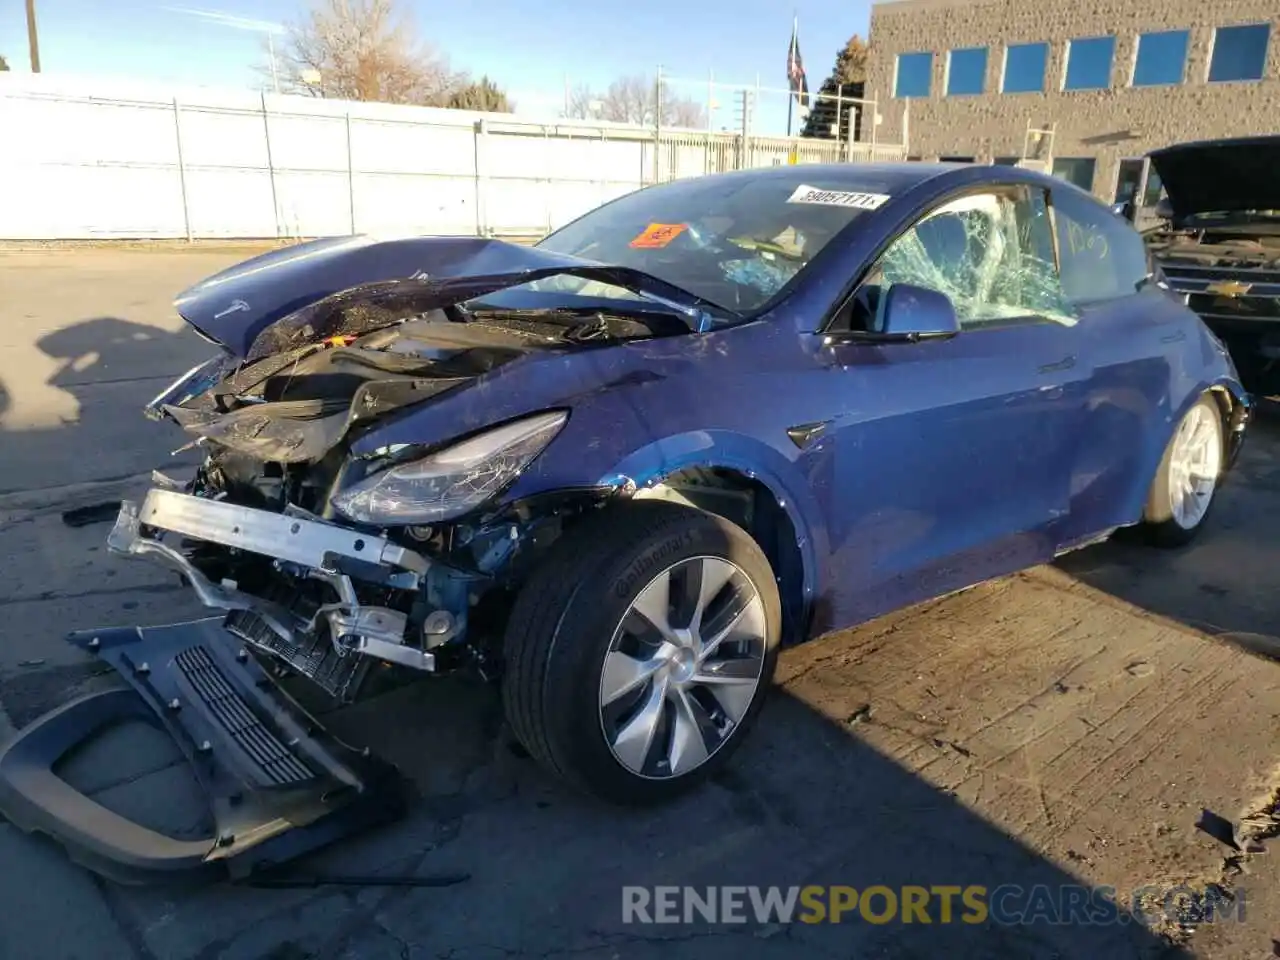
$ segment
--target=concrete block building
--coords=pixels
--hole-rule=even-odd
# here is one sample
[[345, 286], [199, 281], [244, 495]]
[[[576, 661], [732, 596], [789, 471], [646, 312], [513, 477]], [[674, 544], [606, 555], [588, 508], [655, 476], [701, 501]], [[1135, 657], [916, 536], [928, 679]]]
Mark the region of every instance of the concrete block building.
[[1280, 41], [1272, 36], [1280, 17], [1280, 0], [1164, 0], [1099, 0], [1048, 4], [1032, 0], [888, 0], [872, 5], [867, 92], [879, 102], [878, 140], [905, 143], [911, 159], [1013, 163], [1027, 158], [1110, 202], [1141, 195], [1143, 205], [1155, 203], [1160, 185], [1142, 158], [1152, 149], [1188, 140], [1280, 132]]

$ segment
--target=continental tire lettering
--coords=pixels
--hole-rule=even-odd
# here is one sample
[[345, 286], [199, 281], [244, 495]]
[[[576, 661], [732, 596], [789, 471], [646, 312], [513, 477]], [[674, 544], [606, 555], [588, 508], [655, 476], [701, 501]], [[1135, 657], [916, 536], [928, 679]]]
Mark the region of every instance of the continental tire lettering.
[[628, 599], [640, 590], [642, 585], [639, 581], [643, 580], [645, 585], [653, 578], [661, 567], [669, 565], [669, 558], [674, 554], [694, 544], [694, 535], [692, 531], [686, 531], [678, 535], [667, 539], [638, 559], [629, 573], [615, 585], [615, 595], [620, 599]]

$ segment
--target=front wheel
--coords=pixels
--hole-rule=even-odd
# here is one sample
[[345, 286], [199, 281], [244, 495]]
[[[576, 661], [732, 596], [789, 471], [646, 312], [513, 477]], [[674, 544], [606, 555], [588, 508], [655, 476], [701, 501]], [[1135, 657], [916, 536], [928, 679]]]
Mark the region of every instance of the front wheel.
[[780, 632], [780, 602], [772, 567], [747, 532], [717, 515], [661, 501], [634, 501], [603, 510], [566, 533], [522, 590], [512, 611], [505, 642], [504, 704], [512, 731], [533, 757], [577, 787], [613, 803], [655, 803], [689, 790], [727, 760], [756, 716], [772, 678]]
[[1224, 421], [1220, 408], [1211, 396], [1202, 396], [1184, 415], [1166, 449], [1149, 492], [1143, 518], [1149, 540], [1158, 546], [1173, 547], [1189, 543], [1203, 526], [1213, 504], [1225, 460]]

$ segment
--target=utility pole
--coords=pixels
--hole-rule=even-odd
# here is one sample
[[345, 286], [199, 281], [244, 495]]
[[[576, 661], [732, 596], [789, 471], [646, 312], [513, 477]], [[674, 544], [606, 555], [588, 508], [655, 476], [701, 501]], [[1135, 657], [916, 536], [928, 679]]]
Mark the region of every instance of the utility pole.
[[739, 128], [737, 169], [743, 169], [747, 166], [748, 146], [748, 138], [752, 128], [754, 111], [754, 99], [752, 90], [744, 88], [738, 91], [737, 99], [738, 99], [736, 120]]
[[39, 54], [39, 49], [35, 9], [35, 0], [26, 0], [26, 11], [29, 45], [30, 66], [33, 73], [41, 73]]

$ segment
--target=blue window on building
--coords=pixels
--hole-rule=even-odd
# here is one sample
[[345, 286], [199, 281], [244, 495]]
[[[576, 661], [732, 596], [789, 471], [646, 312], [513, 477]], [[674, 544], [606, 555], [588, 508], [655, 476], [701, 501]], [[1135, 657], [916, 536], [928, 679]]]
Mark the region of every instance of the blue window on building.
[[1183, 83], [1189, 44], [1189, 32], [1184, 30], [1140, 34], [1138, 41], [1132, 86], [1151, 86]]
[[1010, 45], [1006, 51], [1004, 76], [1002, 86], [1002, 93], [1042, 92], [1044, 88], [1044, 81], [1048, 55], [1048, 45], [1044, 43]]
[[984, 92], [988, 53], [986, 48], [953, 49], [949, 55], [946, 92], [947, 96], [966, 95], [976, 95]]
[[933, 57], [932, 52], [898, 54], [894, 96], [899, 97], [928, 97], [930, 92]]
[[1251, 24], [1243, 25], [1218, 27], [1215, 32], [1208, 78], [1209, 82], [1252, 80], [1261, 79], [1264, 75], [1270, 29], [1270, 24]]
[[1110, 86], [1111, 72], [1115, 46], [1115, 36], [1071, 40], [1068, 45], [1067, 64], [1063, 88], [1068, 91], [1105, 89]]

